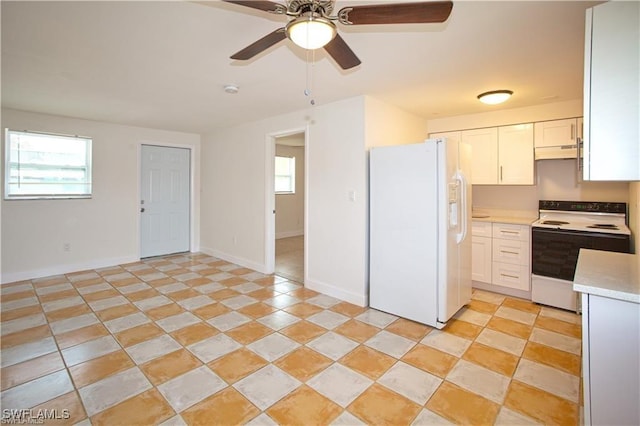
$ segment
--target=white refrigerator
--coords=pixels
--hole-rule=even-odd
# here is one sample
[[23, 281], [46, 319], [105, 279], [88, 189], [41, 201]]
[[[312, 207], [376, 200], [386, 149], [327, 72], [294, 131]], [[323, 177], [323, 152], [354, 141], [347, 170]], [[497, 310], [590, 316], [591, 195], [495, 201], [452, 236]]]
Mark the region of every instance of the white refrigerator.
[[442, 328], [451, 317], [471, 300], [471, 147], [453, 139], [433, 139], [415, 144], [372, 148], [370, 152], [370, 212], [369, 301], [370, 307], [437, 328]]

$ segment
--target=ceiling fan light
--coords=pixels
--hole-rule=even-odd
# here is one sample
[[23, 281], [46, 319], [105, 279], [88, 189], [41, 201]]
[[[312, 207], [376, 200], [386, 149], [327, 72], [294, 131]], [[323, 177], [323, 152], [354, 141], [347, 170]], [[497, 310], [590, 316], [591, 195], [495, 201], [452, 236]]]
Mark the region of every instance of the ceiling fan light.
[[496, 91], [491, 91], [483, 93], [477, 96], [480, 101], [486, 104], [493, 105], [502, 103], [509, 99], [514, 92], [510, 90], [494, 90]]
[[324, 47], [327, 44], [335, 37], [336, 33], [335, 25], [330, 21], [324, 18], [309, 16], [302, 16], [291, 21], [286, 27], [286, 31], [289, 38], [297, 45], [305, 49], [312, 50]]

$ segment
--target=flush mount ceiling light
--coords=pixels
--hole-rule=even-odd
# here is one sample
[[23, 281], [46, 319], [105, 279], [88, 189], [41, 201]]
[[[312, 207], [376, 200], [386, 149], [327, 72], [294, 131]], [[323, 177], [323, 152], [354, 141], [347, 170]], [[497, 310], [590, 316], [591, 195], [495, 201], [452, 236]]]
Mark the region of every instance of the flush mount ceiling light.
[[483, 93], [476, 97], [483, 103], [493, 105], [502, 103], [509, 99], [514, 92], [510, 90], [494, 90], [496, 91], [491, 91]]
[[286, 32], [289, 38], [297, 45], [305, 49], [312, 50], [324, 47], [336, 36], [336, 27], [334, 23], [327, 19], [322, 17], [316, 13], [310, 12], [291, 21], [286, 26]]

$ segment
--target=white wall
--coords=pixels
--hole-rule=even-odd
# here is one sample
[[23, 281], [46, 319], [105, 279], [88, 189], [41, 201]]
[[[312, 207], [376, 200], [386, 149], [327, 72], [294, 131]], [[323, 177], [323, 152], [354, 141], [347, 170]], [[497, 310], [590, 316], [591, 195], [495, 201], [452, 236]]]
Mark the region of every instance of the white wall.
[[[295, 193], [291, 194], [275, 194], [275, 201], [276, 216], [275, 221], [275, 231], [276, 239], [302, 235], [304, 234], [304, 210], [305, 188], [305, 150], [304, 146], [291, 146], [276, 144], [276, 155], [295, 158]], [[304, 142], [304, 135], [301, 136]]]
[[[2, 109], [2, 127], [66, 134], [78, 134], [93, 137], [93, 195], [91, 199], [66, 200], [14, 200], [1, 202], [2, 248], [2, 283], [118, 264], [139, 260], [139, 148], [141, 143], [184, 146], [192, 148], [194, 161], [193, 202], [194, 219], [191, 246], [196, 251], [199, 246], [199, 155], [200, 135], [141, 128], [63, 117]], [[63, 251], [63, 244], [68, 242], [71, 246], [70, 252]]]
[[421, 142], [427, 138], [427, 122], [424, 118], [408, 113], [403, 110], [370, 97], [365, 97], [366, 114], [365, 133], [366, 138], [365, 143], [368, 148], [379, 146], [398, 145]]

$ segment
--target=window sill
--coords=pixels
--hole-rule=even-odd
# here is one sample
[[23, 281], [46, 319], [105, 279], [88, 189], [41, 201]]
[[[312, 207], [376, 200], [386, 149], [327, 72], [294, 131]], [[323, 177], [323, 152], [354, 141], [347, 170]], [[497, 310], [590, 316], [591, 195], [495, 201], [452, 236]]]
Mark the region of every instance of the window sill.
[[10, 201], [33, 200], [59, 200], [80, 199], [92, 199], [92, 195], [70, 195], [48, 196], [43, 196], [35, 195], [33, 196], [14, 196], [4, 197], [4, 201]]

